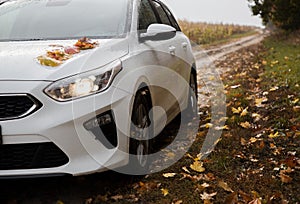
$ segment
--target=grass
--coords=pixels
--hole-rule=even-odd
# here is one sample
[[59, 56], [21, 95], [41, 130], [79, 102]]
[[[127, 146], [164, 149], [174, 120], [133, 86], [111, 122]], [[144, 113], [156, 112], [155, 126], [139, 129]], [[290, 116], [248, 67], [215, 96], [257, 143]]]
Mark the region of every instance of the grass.
[[281, 38], [272, 36], [264, 41], [264, 45], [268, 51], [266, 58], [263, 62], [265, 66], [265, 70], [264, 79], [266, 81], [265, 86], [273, 87], [280, 86], [290, 87], [293, 91], [300, 92], [300, 59], [300, 44], [290, 41], [290, 38], [286, 39]]

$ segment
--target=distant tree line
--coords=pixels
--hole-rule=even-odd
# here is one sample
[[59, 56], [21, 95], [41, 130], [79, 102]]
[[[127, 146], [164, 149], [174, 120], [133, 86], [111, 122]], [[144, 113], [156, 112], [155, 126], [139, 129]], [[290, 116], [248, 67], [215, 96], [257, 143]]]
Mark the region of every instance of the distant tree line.
[[248, 0], [250, 3], [253, 14], [261, 17], [265, 25], [266, 24], [271, 23], [278, 27], [283, 29], [286, 30], [296, 30], [300, 28], [300, 0]]

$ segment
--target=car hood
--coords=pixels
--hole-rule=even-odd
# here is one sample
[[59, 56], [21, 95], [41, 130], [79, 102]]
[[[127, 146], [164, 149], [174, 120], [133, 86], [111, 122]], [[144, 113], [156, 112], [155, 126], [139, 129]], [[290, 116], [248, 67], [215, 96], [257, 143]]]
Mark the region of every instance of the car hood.
[[50, 45], [71, 46], [75, 44], [77, 40], [49, 41], [33, 41], [11, 42], [0, 42], [0, 80], [29, 80], [54, 81], [69, 76], [101, 67], [120, 58], [128, 53], [128, 44], [126, 39], [104, 39], [96, 41], [100, 44], [96, 48], [82, 51], [78, 54], [73, 55], [69, 60], [64, 61], [62, 65], [55, 67], [44, 66], [39, 63], [37, 59], [38, 56], [45, 55], [47, 50], [51, 49]]

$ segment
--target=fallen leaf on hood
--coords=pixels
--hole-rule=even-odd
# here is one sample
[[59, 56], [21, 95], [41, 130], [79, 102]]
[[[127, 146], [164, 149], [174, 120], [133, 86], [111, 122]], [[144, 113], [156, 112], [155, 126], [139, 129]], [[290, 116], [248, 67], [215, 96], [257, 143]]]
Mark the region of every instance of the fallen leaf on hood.
[[190, 167], [191, 169], [200, 173], [204, 172], [205, 170], [205, 168], [203, 166], [203, 162], [197, 161], [194, 162], [194, 163], [190, 165]]

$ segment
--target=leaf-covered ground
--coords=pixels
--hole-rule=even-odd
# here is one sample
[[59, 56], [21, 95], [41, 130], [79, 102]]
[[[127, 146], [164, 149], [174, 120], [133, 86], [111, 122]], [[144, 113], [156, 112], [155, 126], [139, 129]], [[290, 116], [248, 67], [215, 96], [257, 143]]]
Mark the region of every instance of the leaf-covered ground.
[[[101, 203], [142, 203], [149, 204], [214, 203], [243, 204], [278, 203], [282, 204], [289, 203], [295, 204], [300, 203], [300, 81], [300, 53], [300, 45], [298, 36], [294, 36], [294, 39], [265, 40], [263, 44], [251, 46], [228, 55], [223, 59], [216, 62], [216, 66], [227, 71], [222, 74], [222, 78], [225, 88], [227, 109], [226, 120], [222, 136], [213, 152], [205, 160], [199, 160], [199, 153], [209, 127], [212, 128], [210, 122], [210, 108], [202, 108], [201, 122], [196, 140], [185, 156], [178, 162], [164, 171], [143, 177], [126, 176], [111, 172], [86, 177], [42, 180], [16, 181], [2, 182], [1, 193], [5, 193], [0, 201], [12, 203], [84, 203], [88, 204]], [[25, 190], [31, 185], [34, 190]], [[169, 152], [170, 157], [174, 156]]]
[[300, 203], [300, 108], [299, 67], [298, 63], [300, 58], [299, 45], [294, 42], [267, 40], [263, 44], [252, 46], [231, 54], [215, 63], [218, 68], [231, 70], [222, 74], [227, 100], [227, 121], [222, 136], [213, 152], [204, 160], [200, 162], [198, 154], [207, 132], [207, 128], [211, 128], [209, 108], [201, 110], [205, 114], [202, 118], [196, 141], [185, 156], [179, 162], [162, 172], [135, 179], [127, 186], [118, 188], [114, 193], [93, 195], [84, 202], [89, 203], [164, 203], [168, 204], [193, 203], [245, 203], [249, 204], [270, 203]]

